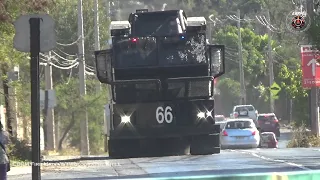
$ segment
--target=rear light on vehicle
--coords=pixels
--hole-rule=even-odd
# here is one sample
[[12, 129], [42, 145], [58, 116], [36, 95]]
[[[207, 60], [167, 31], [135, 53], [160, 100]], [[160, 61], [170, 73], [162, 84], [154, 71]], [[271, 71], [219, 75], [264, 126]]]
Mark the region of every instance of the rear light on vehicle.
[[256, 131], [253, 131], [252, 134], [252, 136], [256, 135]]
[[234, 113], [234, 117], [238, 117], [238, 113]]
[[137, 38], [131, 38], [131, 42], [135, 43], [139, 40]]
[[276, 123], [278, 123], [278, 119], [275, 118], [273, 121]]
[[228, 136], [228, 133], [224, 130], [222, 133], [223, 136]]

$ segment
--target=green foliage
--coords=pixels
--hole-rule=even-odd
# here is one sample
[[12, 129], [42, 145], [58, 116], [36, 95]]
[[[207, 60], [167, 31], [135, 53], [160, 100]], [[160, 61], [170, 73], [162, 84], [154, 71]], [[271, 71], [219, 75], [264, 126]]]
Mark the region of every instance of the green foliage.
[[57, 96], [59, 103], [56, 109], [57, 114], [60, 118], [62, 127], [67, 127], [70, 123], [74, 124], [71, 130], [70, 128], [68, 139], [70, 140], [71, 146], [80, 148], [80, 124], [81, 120], [85, 117], [85, 110], [87, 110], [88, 117], [89, 121], [89, 136], [90, 148], [93, 153], [97, 153], [102, 151], [103, 145], [103, 117], [104, 105], [107, 99], [107, 92], [103, 90], [97, 94], [95, 90], [96, 85], [96, 81], [90, 80], [87, 81], [87, 90], [88, 94], [85, 96], [79, 96], [79, 83], [78, 79], [72, 78], [65, 83], [61, 83], [55, 86]]
[[309, 42], [313, 45], [318, 49], [320, 49], [320, 36], [319, 32], [320, 24], [320, 16], [318, 15], [312, 14], [311, 19], [312, 17], [311, 25], [309, 29], [308, 31], [307, 29], [307, 34]]
[[32, 159], [32, 151], [31, 146], [28, 142], [24, 140], [20, 140], [12, 137], [11, 140], [11, 142], [7, 147], [8, 150], [7, 151], [9, 156], [11, 160], [26, 160], [31, 161]]
[[294, 125], [293, 134], [291, 139], [287, 145], [288, 148], [298, 148], [305, 147], [303, 148], [314, 147], [320, 147], [320, 138], [311, 134], [311, 132], [307, 130], [306, 125], [302, 123], [295, 123]]
[[224, 78], [218, 81], [218, 87], [221, 93], [221, 96], [224, 101], [223, 107], [221, 108], [226, 109], [228, 109], [239, 102], [240, 90], [240, 84], [239, 82], [229, 78]]
[[[257, 34], [251, 30], [247, 28], [242, 28], [241, 31], [242, 35], [243, 57], [245, 76], [245, 83], [247, 91], [248, 101], [253, 104], [258, 105], [259, 103], [263, 104], [264, 101], [267, 100], [266, 95], [269, 95], [264, 92], [258, 91], [260, 90], [252, 87], [263, 86], [259, 89], [263, 88], [268, 85], [264, 82], [266, 72], [265, 55], [265, 51], [267, 44], [267, 36], [261, 36]], [[223, 106], [230, 111], [231, 107], [239, 103], [240, 94], [239, 73], [239, 68], [238, 61], [239, 61], [237, 49], [238, 39], [238, 32], [237, 27], [233, 26], [225, 26], [216, 33], [214, 38], [217, 43], [226, 45], [226, 73], [221, 79], [218, 86], [221, 90], [224, 98], [226, 98], [226, 102]], [[237, 93], [234, 92], [236, 88]]]

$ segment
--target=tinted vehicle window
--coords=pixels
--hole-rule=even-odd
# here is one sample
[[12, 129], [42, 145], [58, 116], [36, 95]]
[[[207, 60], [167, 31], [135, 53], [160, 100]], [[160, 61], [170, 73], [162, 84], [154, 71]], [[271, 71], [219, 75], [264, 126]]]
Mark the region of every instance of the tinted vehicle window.
[[145, 38], [141, 38], [137, 39], [134, 43], [130, 38], [113, 38], [113, 48], [115, 56], [115, 64], [114, 64], [116, 68], [138, 67], [149, 66], [156, 66], [157, 64], [157, 56], [156, 41], [154, 37], [149, 37]]
[[[207, 63], [206, 55], [205, 36], [206, 35], [200, 34], [196, 35], [188, 35], [182, 39], [179, 37], [167, 37], [169, 38], [173, 38], [173, 40], [169, 40], [169, 41], [162, 39], [157, 42], [159, 45], [159, 61], [160, 65], [166, 66], [171, 65], [175, 65], [198, 64], [202, 64]], [[174, 39], [174, 38], [178, 38], [179, 39]]]
[[252, 123], [253, 122], [248, 121], [235, 121], [231, 122], [228, 122], [226, 125], [225, 129], [239, 129], [252, 128], [256, 126]]
[[254, 111], [254, 110], [253, 106], [242, 106], [240, 107], [236, 107], [235, 111], [243, 111], [247, 110], [250, 111]]
[[113, 48], [115, 56], [115, 67], [118, 68], [141, 67], [148, 66], [163, 66], [184, 65], [191, 64], [189, 65], [201, 64], [206, 65], [207, 61], [205, 51], [205, 35], [196, 35], [194, 36], [189, 36], [174, 42], [164, 42], [163, 39], [154, 37], [140, 37], [135, 39], [137, 40], [133, 42], [131, 38], [119, 38], [117, 37], [113, 38]]
[[259, 115], [258, 120], [263, 121], [267, 121], [272, 120], [276, 117], [273, 115], [269, 115], [271, 116], [260, 116]]
[[138, 37], [144, 36], [165, 35], [177, 34], [178, 32], [178, 25], [176, 19], [178, 14], [174, 13], [167, 14], [159, 13], [143, 13], [141, 14], [136, 14], [135, 17], [136, 15], [134, 22], [134, 35]]

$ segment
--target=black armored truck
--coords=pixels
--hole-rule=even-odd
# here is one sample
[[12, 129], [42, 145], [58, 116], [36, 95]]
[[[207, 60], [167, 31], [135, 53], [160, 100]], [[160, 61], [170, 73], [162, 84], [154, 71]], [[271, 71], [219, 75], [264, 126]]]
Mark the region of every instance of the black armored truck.
[[100, 82], [107, 84], [110, 89], [112, 100], [106, 108], [105, 133], [107, 141], [107, 150], [111, 158], [120, 158], [190, 154], [195, 155], [202, 155], [220, 153], [220, 126], [215, 124], [214, 103], [214, 79], [224, 74], [225, 69], [224, 64], [224, 45], [212, 45], [208, 43], [206, 36], [206, 19], [202, 17], [187, 17], [183, 10], [175, 10], [148, 12], [148, 10], [138, 10], [130, 14], [128, 21], [112, 21], [110, 25], [112, 41], [109, 49], [95, 51], [95, 56], [97, 76]]

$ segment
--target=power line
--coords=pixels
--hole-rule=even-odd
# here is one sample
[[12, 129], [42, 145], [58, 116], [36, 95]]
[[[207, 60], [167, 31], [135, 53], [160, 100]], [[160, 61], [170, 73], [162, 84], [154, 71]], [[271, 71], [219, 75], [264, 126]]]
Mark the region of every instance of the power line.
[[65, 44], [57, 42], [57, 46], [58, 45], [67, 47], [65, 46], [71, 46], [77, 44], [81, 38], [80, 35], [77, 40], [71, 43], [67, 44]]
[[[57, 42], [57, 45], [64, 46], [64, 47], [71, 46], [76, 44], [82, 39], [80, 35], [77, 40], [71, 43], [66, 44]], [[95, 29], [90, 29], [86, 36], [85, 35], [83, 39], [88, 39], [86, 38], [90, 37], [91, 34], [92, 36], [92, 34], [94, 30]]]
[[60, 49], [61, 48], [56, 47], [56, 49], [65, 55], [69, 57], [74, 57], [78, 55], [72, 55], [65, 52]]
[[77, 58], [73, 60], [68, 59], [63, 57], [54, 51], [52, 51], [53, 53], [61, 59], [63, 59], [65, 61], [70, 62], [74, 62], [78, 60], [78, 58]]
[[[74, 68], [78, 66], [80, 64], [78, 62], [74, 63], [74, 64], [67, 67], [63, 67], [55, 64], [51, 62], [40, 62], [40, 65], [47, 66], [49, 64], [55, 67], [56, 68], [63, 70], [66, 70]], [[39, 59], [44, 60], [42, 58]]]

